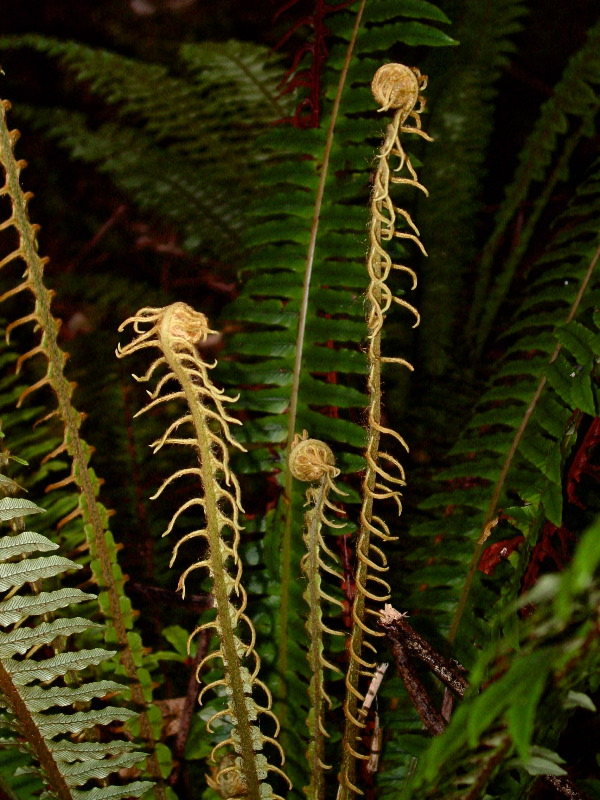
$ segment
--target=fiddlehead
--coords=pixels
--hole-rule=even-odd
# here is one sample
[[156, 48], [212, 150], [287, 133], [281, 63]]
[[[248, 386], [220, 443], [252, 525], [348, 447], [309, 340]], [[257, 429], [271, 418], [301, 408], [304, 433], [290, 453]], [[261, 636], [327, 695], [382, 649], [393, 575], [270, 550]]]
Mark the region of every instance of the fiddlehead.
[[289, 458], [290, 473], [298, 480], [309, 481], [313, 484], [306, 492], [307, 502], [311, 507], [305, 516], [305, 528], [303, 536], [307, 551], [301, 560], [301, 567], [307, 582], [304, 597], [308, 606], [306, 626], [309, 641], [307, 653], [310, 671], [308, 728], [310, 738], [307, 756], [310, 773], [310, 785], [304, 789], [309, 800], [320, 800], [325, 793], [324, 771], [332, 768], [324, 763], [325, 753], [325, 740], [329, 737], [325, 725], [325, 712], [332, 704], [324, 686], [324, 669], [340, 671], [323, 656], [323, 633], [342, 635], [339, 631], [332, 630], [324, 624], [322, 610], [323, 601], [343, 607], [340, 601], [323, 591], [321, 576], [322, 572], [327, 572], [340, 579], [341, 577], [332, 565], [337, 559], [325, 543], [323, 536], [323, 524], [332, 528], [345, 527], [333, 522], [325, 516], [326, 510], [339, 511], [327, 498], [331, 491], [342, 494], [333, 481], [340, 471], [335, 467], [333, 454], [330, 448], [320, 440], [308, 439], [306, 430], [301, 438], [298, 434], [293, 442]]
[[[390, 436], [408, 450], [405, 440], [399, 434], [382, 424], [381, 365], [387, 363], [396, 363], [412, 370], [412, 365], [403, 358], [382, 355], [381, 343], [382, 330], [386, 314], [395, 303], [408, 310], [414, 318], [414, 327], [419, 323], [419, 311], [409, 302], [393, 295], [387, 281], [393, 271], [409, 275], [412, 290], [416, 288], [417, 276], [410, 267], [395, 262], [385, 245], [396, 239], [411, 241], [426, 255], [418, 230], [408, 212], [395, 205], [390, 194], [391, 185], [407, 185], [427, 193], [400, 141], [400, 133], [412, 133], [431, 140], [421, 128], [420, 114], [425, 104], [420, 92], [425, 88], [427, 80], [419, 71], [399, 64], [388, 64], [378, 70], [372, 84], [373, 95], [383, 111], [393, 108], [395, 113], [379, 153], [371, 202], [370, 245], [367, 263], [369, 277], [367, 322], [368, 328], [368, 389], [369, 393], [368, 434], [359, 537], [357, 542], [356, 597], [353, 608], [353, 630], [350, 645], [350, 660], [346, 680], [347, 691], [345, 707], [346, 719], [344, 758], [341, 774], [342, 798], [347, 798], [351, 792], [360, 792], [354, 778], [356, 759], [368, 759], [357, 749], [359, 736], [364, 724], [358, 709], [364, 698], [359, 688], [360, 676], [371, 675], [375, 665], [364, 650], [375, 651], [373, 644], [364, 637], [382, 636], [367, 623], [367, 614], [378, 616], [379, 612], [367, 607], [367, 602], [381, 604], [390, 598], [390, 587], [381, 575], [388, 569], [384, 551], [372, 542], [373, 536], [385, 543], [393, 539], [384, 520], [373, 513], [374, 500], [393, 499], [401, 512], [399, 487], [405, 485], [404, 470], [396, 458], [380, 448], [381, 435]], [[415, 122], [411, 125], [405, 124], [410, 117]], [[391, 159], [398, 159], [395, 166], [390, 165]]]
[[[206, 549], [201, 558], [183, 571], [178, 586], [185, 594], [187, 576], [199, 569], [206, 569], [210, 574], [216, 610], [215, 619], [199, 627], [195, 633], [211, 629], [218, 635], [219, 647], [202, 661], [198, 668], [197, 676], [210, 659], [221, 659], [224, 669], [224, 677], [203, 687], [199, 699], [211, 688], [224, 687], [227, 707], [212, 716], [207, 726], [220, 716], [232, 721], [232, 734], [213, 749], [212, 758], [222, 747], [231, 751], [224, 757], [211, 785], [222, 785], [237, 774], [236, 782], [252, 800], [265, 800], [276, 797], [267, 779], [270, 771], [286, 777], [279, 767], [269, 764], [263, 751], [266, 744], [277, 750], [283, 764], [283, 752], [274, 738], [263, 733], [258, 724], [259, 718], [271, 717], [277, 735], [279, 726], [271, 708], [271, 693], [258, 677], [260, 659], [254, 647], [255, 635], [253, 626], [245, 611], [247, 602], [246, 593], [241, 583], [242, 565], [238, 552], [241, 529], [239, 515], [242, 510], [239, 484], [229, 465], [228, 444], [243, 450], [230, 431], [230, 424], [239, 422], [227, 413], [226, 406], [234, 400], [213, 384], [208, 371], [216, 364], [208, 364], [199, 357], [195, 344], [211, 334], [206, 317], [183, 303], [177, 303], [162, 309], [144, 308], [120, 327], [132, 324], [137, 338], [117, 352], [120, 357], [148, 348], [159, 348], [160, 355], [139, 380], [148, 381], [160, 368], [167, 367], [150, 394], [150, 401], [140, 413], [174, 401], [185, 401], [187, 409], [152, 446], [155, 453], [167, 444], [194, 447], [199, 465], [180, 469], [166, 478], [154, 496], [159, 496], [172, 481], [188, 476], [198, 477], [203, 491], [202, 497], [192, 497], [175, 512], [165, 533], [172, 532], [180, 516], [187, 511], [202, 510], [203, 524], [181, 538], [175, 546], [172, 565], [184, 541], [203, 540]], [[190, 430], [191, 435], [179, 433], [182, 428]], [[242, 638], [241, 628], [248, 633]]]

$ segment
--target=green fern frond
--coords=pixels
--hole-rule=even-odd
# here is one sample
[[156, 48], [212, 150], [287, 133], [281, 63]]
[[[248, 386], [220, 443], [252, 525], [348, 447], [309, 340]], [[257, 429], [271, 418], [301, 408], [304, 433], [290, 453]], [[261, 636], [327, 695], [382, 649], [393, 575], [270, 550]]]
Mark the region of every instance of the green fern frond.
[[[428, 148], [422, 171], [423, 179], [435, 201], [421, 208], [425, 201], [420, 200], [417, 212], [429, 257], [420, 264], [422, 293], [420, 305], [422, 323], [418, 331], [421, 374], [438, 376], [459, 369], [462, 343], [456, 325], [460, 319], [461, 299], [468, 289], [467, 269], [477, 255], [474, 221], [481, 215], [481, 196], [490, 139], [494, 129], [494, 112], [498, 81], [514, 47], [513, 37], [522, 27], [522, 19], [528, 10], [525, 0], [503, 0], [489, 4], [474, 0], [465, 0], [455, 6], [456, 22], [453, 33], [461, 44], [456, 50], [437, 49], [429, 55], [422, 69], [436, 78], [428, 93], [428, 130], [438, 145]], [[419, 383], [419, 393], [426, 394], [431, 381], [428, 377]], [[429, 405], [425, 397], [422, 402], [428, 409]]]
[[[513, 556], [514, 572], [509, 586], [505, 583], [506, 600], [515, 597], [531, 552], [546, 520], [560, 527], [563, 523], [562, 490], [568, 457], [576, 437], [578, 418], [598, 415], [596, 367], [600, 343], [589, 318], [598, 288], [597, 266], [600, 249], [598, 230], [600, 188], [597, 165], [586, 182], [581, 184], [570, 207], [558, 221], [549, 248], [532, 267], [527, 291], [504, 336], [505, 356], [500, 360], [468, 426], [451, 451], [452, 465], [439, 477], [447, 486], [422, 504], [423, 510], [438, 508], [438, 518], [425, 520], [410, 531], [423, 542], [410, 557], [414, 564], [434, 564], [415, 568], [408, 581], [414, 588], [407, 603], [434, 613], [442, 630], [447, 629], [449, 616], [454, 616], [451, 631], [454, 638], [470, 590], [469, 609], [464, 635], [457, 640], [459, 658], [470, 664], [470, 636], [485, 643], [490, 633], [482, 623], [499, 598], [485, 590], [477, 576], [477, 565], [501, 508], [525, 538], [527, 544]], [[450, 580], [454, 569], [467, 571], [467, 582]], [[455, 605], [458, 588], [462, 589], [458, 610]]]
[[[288, 112], [292, 97], [278, 98], [277, 86], [284, 74], [278, 60], [264, 47], [242, 42], [188, 44], [181, 48], [182, 75], [161, 65], [144, 62], [73, 42], [64, 42], [36, 35], [0, 38], [0, 50], [32, 48], [59, 59], [78, 81], [88, 83], [92, 92], [117, 110], [118, 121], [94, 126], [83, 113], [60, 108], [21, 108], [19, 113], [77, 160], [98, 165], [141, 209], [152, 212], [157, 218], [168, 218], [183, 232], [182, 246], [189, 251], [220, 259], [226, 251], [229, 257], [242, 250], [242, 211], [253, 190], [260, 159], [253, 144], [261, 129]], [[235, 164], [227, 154], [235, 148]]]
[[[470, 333], [476, 343], [476, 350], [480, 354], [494, 324], [501, 305], [507, 296], [516, 271], [526, 251], [535, 228], [556, 184], [568, 174], [570, 160], [575, 147], [582, 138], [593, 135], [600, 104], [599, 86], [600, 82], [600, 20], [589, 29], [586, 42], [571, 58], [552, 95], [543, 106], [537, 122], [519, 156], [520, 163], [496, 217], [495, 227], [482, 255], [469, 324]], [[521, 231], [518, 244], [504, 260], [492, 284], [492, 266], [511, 220], [528, 197], [532, 208]], [[535, 195], [532, 188], [535, 184], [541, 184]]]
[[[69, 672], [71, 684], [78, 671], [110, 659], [115, 653], [100, 649], [58, 653], [50, 657], [39, 657], [40, 648], [58, 640], [65, 643], [69, 637], [98, 626], [80, 617], [61, 618], [35, 625], [36, 618], [58, 608], [81, 603], [91, 597], [80, 590], [61, 589], [51, 592], [36, 593], [35, 588], [43, 578], [82, 568], [71, 560], [56, 556], [29, 557], [32, 552], [52, 551], [57, 546], [37, 533], [27, 531], [0, 538], [0, 592], [6, 592], [14, 586], [19, 591], [0, 603], [0, 625], [10, 630], [0, 633], [0, 703], [5, 707], [2, 723], [16, 733], [13, 743], [21, 749], [26, 748], [37, 763], [30, 768], [41, 775], [52, 796], [67, 800], [88, 800], [97, 794], [98, 788], [83, 788], [89, 780], [103, 780], [118, 773], [120, 769], [133, 767], [147, 756], [128, 741], [116, 741], [103, 745], [57, 738], [66, 734], [75, 735], [117, 721], [125, 722], [138, 715], [132, 710], [109, 706], [66, 714], [53, 712], [56, 706], [82, 708], [78, 704], [124, 691], [125, 687], [112, 681], [89, 682], [71, 686], [61, 681], [52, 687], [48, 685]], [[0, 501], [0, 519], [18, 530], [25, 526], [25, 516], [44, 511], [32, 502], [4, 496]], [[111, 797], [138, 797], [153, 787], [149, 781], [135, 781], [110, 788]], [[26, 619], [35, 622], [33, 626], [10, 627]], [[25, 584], [35, 589], [33, 593], [23, 594]], [[3, 739], [5, 747], [11, 741]]]

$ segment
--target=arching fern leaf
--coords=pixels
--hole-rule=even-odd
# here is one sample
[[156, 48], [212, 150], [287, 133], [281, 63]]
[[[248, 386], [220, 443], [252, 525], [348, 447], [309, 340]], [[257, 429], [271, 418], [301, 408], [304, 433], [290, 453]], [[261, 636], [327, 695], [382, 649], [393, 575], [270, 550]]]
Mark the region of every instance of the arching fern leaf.
[[[0, 537], [0, 591], [5, 597], [0, 604], [0, 702], [5, 710], [0, 722], [13, 733], [2, 740], [2, 747], [12, 746], [28, 751], [51, 796], [67, 800], [94, 800], [102, 798], [138, 797], [153, 786], [148, 780], [106, 785], [105, 778], [115, 778], [119, 770], [133, 767], [145, 758], [146, 754], [136, 750], [133, 743], [127, 740], [95, 741], [76, 736], [115, 722], [124, 722], [136, 716], [134, 711], [110, 705], [80, 710], [92, 700], [124, 691], [124, 686], [109, 680], [86, 682], [80, 671], [111, 658], [115, 653], [97, 648], [74, 651], [65, 646], [69, 637], [98, 626], [81, 617], [56, 618], [45, 622], [51, 612], [88, 601], [92, 596], [75, 588], [60, 588], [53, 591], [39, 591], [41, 580], [81, 568], [71, 560], [55, 555], [31, 556], [35, 553], [53, 552], [58, 547], [44, 536], [24, 530], [26, 517], [44, 511], [32, 502], [7, 495], [0, 499], [0, 520], [13, 528], [13, 534]], [[89, 781], [102, 781], [102, 785], [84, 788]], [[47, 646], [54, 643], [54, 655], [47, 656]], [[71, 713], [56, 711], [69, 706]]]
[[284, 71], [266, 47], [240, 42], [186, 44], [181, 48], [179, 63], [171, 70], [162, 65], [144, 62], [74, 42], [64, 42], [37, 35], [1, 38], [0, 49], [10, 54], [13, 49], [33, 48], [55, 58], [80, 82], [88, 84], [93, 94], [115, 108], [118, 121], [99, 125], [89, 121], [86, 114], [63, 108], [21, 107], [20, 113], [78, 160], [97, 165], [143, 209], [171, 219], [183, 234], [182, 244], [188, 251], [223, 260], [226, 251], [228, 259], [241, 250], [242, 210], [252, 192], [259, 161], [254, 143], [259, 132], [289, 109], [291, 98], [277, 98], [277, 85]]

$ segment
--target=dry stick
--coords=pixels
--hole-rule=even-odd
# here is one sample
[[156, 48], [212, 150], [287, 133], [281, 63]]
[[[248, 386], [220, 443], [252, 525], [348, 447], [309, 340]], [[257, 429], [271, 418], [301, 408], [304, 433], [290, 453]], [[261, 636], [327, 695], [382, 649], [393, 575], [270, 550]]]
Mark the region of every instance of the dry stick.
[[416, 674], [409, 656], [414, 655], [425, 662], [437, 675], [441, 672], [445, 683], [449, 680], [454, 683], [463, 694], [467, 687], [466, 681], [458, 678], [457, 671], [405, 622], [405, 616], [397, 611], [390, 605], [386, 604], [377, 623], [384, 630], [400, 676], [404, 684], [410, 700], [417, 711], [426, 729], [433, 735], [440, 735], [445, 729], [447, 721], [433, 704], [423, 684]]
[[[482, 552], [486, 531], [495, 514], [498, 502], [510, 467], [521, 440], [548, 379], [544, 375], [540, 380], [534, 395], [519, 427], [515, 434], [497, 482], [481, 529], [481, 533], [476, 544], [449, 633], [448, 639], [450, 643], [454, 642]], [[575, 317], [594, 270], [600, 257], [600, 245], [595, 251], [571, 309], [564, 324], [570, 323]], [[558, 356], [562, 347], [561, 343], [557, 343], [549, 362], [551, 366]]]
[[[361, 717], [366, 718], [379, 689], [389, 665], [388, 663], [383, 663], [377, 666], [370, 683], [360, 710]], [[375, 711], [375, 723], [372, 735], [370, 753], [366, 766], [367, 772], [374, 774], [378, 771], [379, 757], [381, 753], [382, 735], [382, 729], [379, 723], [379, 716]], [[338, 789], [337, 798], [339, 800], [341, 791], [341, 785]]]
[[[439, 735], [445, 730], [446, 722], [431, 700], [423, 684], [416, 674], [403, 642], [399, 638], [390, 633], [388, 639], [399, 674], [405, 686], [408, 696], [418, 713], [424, 725], [432, 735]], [[381, 620], [380, 624], [387, 632], [388, 628], [385, 622]]]
[[542, 779], [559, 791], [562, 795], [570, 800], [590, 800], [589, 796], [575, 785], [568, 777], [564, 776], [545, 775]]
[[386, 663], [382, 663], [377, 667], [371, 680], [360, 711], [366, 716], [372, 705], [389, 665]]
[[384, 628], [390, 641], [399, 641], [408, 654], [420, 660], [450, 689], [459, 697], [463, 697], [468, 687], [467, 680], [459, 673], [465, 669], [457, 662], [453, 662], [440, 654], [419, 634], [410, 625], [406, 620], [406, 615], [395, 610], [391, 605], [387, 604], [384, 608], [379, 624]]

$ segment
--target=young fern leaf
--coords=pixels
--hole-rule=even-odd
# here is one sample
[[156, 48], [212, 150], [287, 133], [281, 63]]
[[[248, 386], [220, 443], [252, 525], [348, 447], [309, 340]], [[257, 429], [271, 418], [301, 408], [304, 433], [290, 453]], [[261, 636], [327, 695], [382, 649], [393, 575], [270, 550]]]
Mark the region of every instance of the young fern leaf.
[[[100, 626], [80, 617], [60, 618], [47, 622], [47, 614], [57, 609], [87, 601], [94, 596], [74, 588], [63, 588], [49, 592], [39, 592], [38, 586], [43, 578], [57, 576], [68, 570], [81, 569], [81, 565], [63, 557], [52, 555], [30, 558], [32, 552], [49, 552], [58, 546], [37, 533], [23, 530], [26, 516], [44, 511], [32, 502], [4, 496], [0, 501], [0, 520], [10, 523], [14, 534], [0, 537], [0, 592], [8, 594], [0, 604], [0, 676], [0, 703], [6, 711], [1, 716], [2, 726], [15, 732], [2, 743], [30, 753], [37, 764], [26, 769], [40, 775], [51, 796], [64, 800], [102, 800], [106, 798], [139, 797], [153, 787], [149, 781], [137, 781], [115, 786], [106, 785], [106, 779], [120, 770], [133, 767], [146, 757], [130, 740], [84, 741], [79, 734], [116, 721], [123, 723], [137, 716], [136, 712], [114, 706], [82, 710], [82, 705], [94, 699], [125, 691], [125, 687], [112, 681], [83, 682], [79, 672], [89, 666], [97, 665], [111, 658], [116, 653], [98, 648], [75, 651], [55, 648], [53, 656], [40, 656], [40, 649], [66, 637]], [[101, 780], [104, 785], [81, 789], [89, 780]], [[71, 713], [55, 713], [57, 707], [71, 707]], [[28, 624], [41, 615], [44, 621], [34, 626]], [[27, 583], [34, 593], [23, 593]], [[70, 734], [78, 736], [76, 742], [66, 737]]]
[[[57, 397], [57, 408], [45, 417], [59, 416], [64, 428], [63, 440], [47, 459], [66, 454], [71, 458], [71, 472], [66, 478], [50, 486], [48, 490], [74, 484], [79, 490], [77, 509], [62, 520], [61, 525], [81, 516], [90, 554], [92, 574], [100, 589], [98, 602], [107, 620], [105, 639], [118, 645], [119, 659], [127, 676], [131, 700], [140, 708], [139, 723], [142, 740], [150, 752], [148, 759], [148, 773], [156, 781], [155, 794], [158, 800], [166, 800], [166, 792], [155, 748], [155, 736], [160, 732], [161, 718], [157, 708], [150, 712], [146, 707], [152, 691], [149, 672], [142, 668], [142, 644], [139, 635], [132, 635], [133, 618], [131, 604], [125, 592], [124, 579], [118, 564], [116, 547], [108, 526], [108, 512], [97, 499], [101, 483], [88, 466], [92, 450], [80, 436], [79, 431], [83, 417], [72, 404], [74, 385], [66, 379], [64, 369], [67, 357], [58, 344], [59, 321], [54, 318], [51, 309], [52, 292], [44, 285], [44, 267], [48, 260], [39, 256], [37, 241], [38, 227], [30, 222], [27, 207], [32, 194], [23, 192], [19, 178], [27, 162], [15, 159], [14, 148], [20, 132], [8, 129], [6, 113], [10, 106], [9, 101], [0, 101], [0, 159], [6, 176], [0, 195], [10, 198], [12, 214], [0, 224], [0, 230], [14, 228], [18, 235], [19, 245], [0, 261], [0, 268], [21, 260], [26, 266], [23, 281], [0, 297], [0, 302], [23, 292], [31, 292], [35, 301], [34, 310], [8, 325], [6, 329], [7, 338], [17, 326], [32, 323], [41, 331], [41, 343], [19, 358], [16, 365], [18, 371], [26, 360], [41, 355], [48, 361], [44, 376], [20, 395], [18, 406], [31, 392], [48, 385]], [[162, 751], [166, 757], [169, 752], [165, 747]]]
[[[130, 344], [118, 349], [117, 354], [122, 357], [145, 348], [157, 347], [161, 354], [139, 380], [148, 381], [160, 367], [166, 366], [167, 370], [150, 394], [150, 402], [139, 414], [174, 400], [185, 400], [189, 411], [169, 425], [163, 436], [153, 444], [154, 453], [168, 444], [194, 447], [198, 460], [198, 466], [180, 469], [165, 480], [153, 497], [158, 496], [172, 481], [185, 476], [199, 477], [204, 497], [188, 499], [173, 515], [166, 532], [171, 532], [181, 514], [190, 509], [202, 508], [204, 515], [204, 525], [181, 538], [175, 547], [171, 565], [175, 559], [182, 544], [193, 539], [204, 539], [206, 551], [201, 559], [185, 569], [179, 581], [179, 588], [185, 593], [187, 577], [195, 570], [205, 569], [210, 573], [216, 609], [216, 619], [199, 627], [196, 632], [212, 629], [217, 635], [220, 647], [199, 664], [198, 675], [209, 659], [222, 659], [225, 676], [203, 688], [198, 699], [210, 688], [225, 687], [227, 707], [212, 716], [207, 727], [218, 717], [228, 717], [233, 723], [232, 734], [213, 749], [212, 759], [220, 748], [232, 748], [236, 757], [233, 761], [230, 753], [224, 757], [212, 784], [219, 783], [236, 771], [240, 772], [244, 793], [253, 800], [277, 798], [267, 780], [269, 771], [286, 777], [279, 767], [269, 764], [263, 750], [268, 743], [277, 750], [283, 764], [283, 752], [275, 739], [261, 732], [258, 721], [261, 716], [272, 718], [278, 734], [279, 725], [271, 709], [272, 700], [269, 690], [259, 679], [260, 659], [254, 647], [255, 635], [253, 625], [245, 612], [247, 601], [246, 593], [241, 583], [242, 565], [238, 552], [241, 528], [238, 515], [242, 512], [239, 484], [229, 465], [228, 444], [242, 449], [230, 432], [230, 424], [239, 422], [227, 414], [226, 404], [234, 401], [212, 383], [208, 372], [215, 364], [209, 365], [199, 357], [194, 343], [205, 340], [211, 332], [206, 317], [183, 303], [177, 303], [162, 309], [144, 308], [120, 327], [132, 324], [136, 337]], [[182, 426], [191, 427], [193, 436], [185, 437], [178, 432]], [[245, 627], [249, 634], [242, 640], [240, 627]], [[175, 390], [164, 388], [173, 382], [179, 385]], [[256, 700], [257, 690], [266, 699]]]
[[[359, 733], [365, 725], [357, 706], [364, 698], [359, 687], [360, 675], [371, 675], [375, 665], [365, 653], [365, 649], [375, 652], [374, 646], [364, 636], [382, 636], [366, 623], [366, 614], [378, 613], [366, 608], [367, 602], [382, 603], [389, 599], [390, 587], [380, 575], [388, 569], [384, 552], [370, 540], [374, 536], [385, 542], [393, 540], [387, 524], [372, 512], [374, 500], [394, 499], [401, 513], [400, 494], [396, 487], [405, 485], [403, 468], [394, 456], [380, 449], [381, 434], [391, 436], [407, 449], [404, 439], [381, 423], [381, 366], [385, 363], [396, 363], [413, 370], [412, 365], [403, 358], [382, 356], [381, 339], [385, 315], [394, 303], [406, 308], [415, 318], [414, 327], [419, 323], [419, 314], [411, 303], [393, 295], [387, 282], [393, 270], [409, 275], [413, 290], [416, 286], [416, 273], [408, 267], [395, 262], [382, 244], [397, 239], [412, 241], [426, 255], [418, 230], [407, 211], [395, 206], [390, 195], [390, 184], [408, 185], [427, 193], [400, 142], [400, 133], [415, 133], [427, 140], [431, 139], [421, 128], [420, 114], [425, 104], [420, 92], [426, 87], [427, 79], [417, 70], [397, 64], [388, 64], [378, 69], [372, 84], [373, 94], [382, 111], [396, 109], [393, 121], [388, 127], [379, 155], [371, 203], [370, 246], [367, 265], [370, 281], [368, 291], [368, 387], [369, 391], [367, 465], [363, 481], [363, 502], [360, 515], [360, 529], [357, 543], [356, 596], [353, 608], [353, 627], [350, 645], [350, 659], [346, 680], [347, 693], [345, 707], [346, 720], [344, 758], [340, 775], [343, 800], [352, 792], [361, 793], [354, 779], [357, 758], [366, 760], [370, 757], [357, 751]], [[389, 464], [399, 472], [393, 476], [381, 463]], [[398, 159], [396, 167], [389, 167], [392, 156]], [[409, 117], [413, 117], [414, 125], [405, 124]], [[399, 218], [405, 221], [402, 230], [398, 225]], [[368, 582], [376, 584], [378, 588], [368, 588]]]
[[324, 658], [323, 633], [342, 635], [339, 631], [332, 630], [322, 622], [322, 602], [326, 601], [342, 607], [342, 603], [322, 590], [321, 571], [341, 577], [332, 566], [324, 561], [322, 553], [332, 561], [338, 560], [324, 542], [322, 530], [324, 525], [334, 528], [345, 527], [329, 520], [325, 515], [327, 509], [338, 511], [328, 498], [330, 491], [343, 494], [332, 482], [340, 472], [334, 465], [334, 457], [330, 448], [319, 440], [309, 439], [305, 430], [302, 437], [296, 435], [289, 457], [290, 473], [298, 480], [316, 483], [306, 491], [307, 504], [312, 506], [305, 516], [304, 540], [306, 545], [306, 552], [301, 562], [301, 568], [308, 582], [304, 596], [309, 608], [306, 626], [309, 641], [308, 656], [310, 670], [308, 727], [310, 739], [307, 756], [310, 773], [310, 784], [304, 790], [309, 800], [321, 800], [325, 793], [325, 771], [332, 768], [324, 763], [325, 751], [325, 740], [329, 737], [325, 725], [325, 711], [333, 706], [324, 686], [324, 669], [340, 670]]

